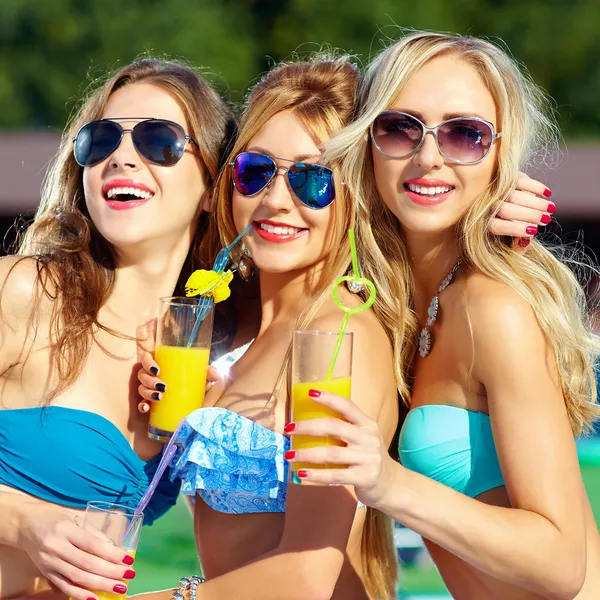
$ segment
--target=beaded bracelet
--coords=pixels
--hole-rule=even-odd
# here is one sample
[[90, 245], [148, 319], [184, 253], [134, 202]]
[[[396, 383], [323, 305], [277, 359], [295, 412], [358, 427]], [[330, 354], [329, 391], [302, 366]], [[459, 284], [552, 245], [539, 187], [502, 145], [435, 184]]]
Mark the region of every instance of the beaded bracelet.
[[196, 600], [196, 589], [198, 585], [206, 581], [203, 577], [195, 576], [181, 578], [179, 582], [178, 589], [174, 593], [171, 600], [184, 600], [184, 594], [189, 588], [190, 592], [190, 600]]

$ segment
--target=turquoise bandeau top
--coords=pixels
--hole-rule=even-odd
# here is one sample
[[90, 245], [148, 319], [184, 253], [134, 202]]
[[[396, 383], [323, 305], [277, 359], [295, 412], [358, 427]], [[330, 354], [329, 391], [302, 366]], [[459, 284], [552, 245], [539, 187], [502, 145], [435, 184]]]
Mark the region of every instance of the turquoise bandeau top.
[[486, 414], [448, 405], [426, 405], [411, 409], [406, 418], [400, 434], [399, 443], [399, 455], [401, 463], [409, 469], [431, 478], [471, 497], [475, 497], [487, 491], [505, 485], [500, 467], [491, 429], [490, 417]]
[[[119, 503], [131, 507], [137, 506], [158, 467], [161, 455], [146, 462], [139, 458], [118, 428], [106, 418], [88, 411], [54, 406], [8, 410], [0, 410], [0, 483], [47, 501], [69, 507], [84, 509], [88, 501], [102, 501]], [[145, 524], [150, 524], [175, 504], [180, 488], [180, 482], [170, 482], [168, 470], [161, 480], [145, 512]]]

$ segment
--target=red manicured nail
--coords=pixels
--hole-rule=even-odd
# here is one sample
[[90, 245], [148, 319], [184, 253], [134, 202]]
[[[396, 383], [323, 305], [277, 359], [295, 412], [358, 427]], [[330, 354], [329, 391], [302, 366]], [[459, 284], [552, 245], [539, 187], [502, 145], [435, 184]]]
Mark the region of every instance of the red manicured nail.
[[284, 432], [288, 433], [292, 432], [296, 429], [297, 425], [296, 423], [289, 423], [284, 426]]
[[89, 600], [98, 600], [95, 598], [89, 597], [91, 598], [86, 599]]
[[131, 565], [133, 564], [135, 559], [130, 555], [127, 555], [123, 558], [122, 563], [126, 565]]
[[544, 196], [549, 198], [550, 197], [552, 196], [552, 191], [550, 189], [546, 188], [543, 193]]
[[528, 226], [526, 229], [526, 234], [530, 235], [534, 235], [537, 234], [538, 230], [539, 229], [535, 226]]
[[543, 225], [547, 225], [548, 224], [552, 221], [552, 217], [551, 216], [547, 214], [543, 214], [540, 220]]
[[556, 212], [557, 208], [555, 204], [551, 202], [548, 204], [547, 211], [548, 213], [553, 214]]
[[304, 469], [302, 469], [298, 471], [297, 474], [299, 478], [307, 478], [309, 475], [309, 471]]
[[136, 577], [136, 572], [132, 570], [127, 570], [123, 576], [123, 579], [130, 580]]
[[125, 594], [127, 591], [127, 586], [126, 586], [122, 584], [118, 584], [113, 587], [113, 592], [119, 594]]
[[527, 248], [530, 244], [531, 243], [531, 239], [529, 238], [519, 238], [518, 243], [519, 247], [523, 248]]
[[322, 394], [322, 392], [318, 390], [310, 389], [308, 393], [309, 397], [315, 398], [319, 398]]
[[294, 459], [297, 453], [295, 450], [292, 450], [285, 452], [284, 456], [286, 460], [289, 460]]

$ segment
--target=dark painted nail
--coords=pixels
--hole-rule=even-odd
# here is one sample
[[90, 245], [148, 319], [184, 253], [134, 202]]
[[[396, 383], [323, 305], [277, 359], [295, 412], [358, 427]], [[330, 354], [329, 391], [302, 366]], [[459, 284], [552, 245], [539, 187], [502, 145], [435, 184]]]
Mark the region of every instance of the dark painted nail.
[[156, 384], [155, 385], [155, 389], [163, 393], [166, 391], [166, 385], [163, 383], [158, 383]]
[[552, 191], [550, 189], [546, 188], [543, 193], [544, 196], [549, 198], [550, 197], [552, 196]]
[[547, 214], [543, 214], [540, 220], [543, 225], [547, 225], [548, 224], [552, 221], [552, 217], [551, 216]]
[[96, 598], [91, 597], [86, 600], [99, 600]]
[[303, 478], [307, 478], [309, 475], [309, 471], [304, 469], [302, 469], [297, 472], [298, 477], [302, 479]]
[[122, 584], [118, 584], [113, 587], [113, 592], [119, 594], [125, 594], [127, 591], [127, 586]]
[[528, 226], [526, 229], [526, 234], [530, 235], [534, 235], [537, 234], [538, 230], [539, 229], [535, 226]]
[[159, 372], [159, 369], [157, 367], [153, 366], [149, 368], [152, 375], [157, 376]]
[[551, 202], [548, 204], [547, 211], [548, 213], [553, 214], [556, 212], [557, 208], [555, 204]]
[[289, 460], [294, 459], [297, 453], [295, 450], [292, 450], [285, 452], [284, 456], [286, 460]]
[[122, 560], [123, 564], [127, 565], [131, 565], [133, 564], [135, 559], [130, 555], [126, 555]]
[[529, 238], [519, 238], [518, 243], [519, 247], [523, 248], [527, 248], [530, 244], [531, 243], [531, 239]]
[[296, 423], [289, 423], [284, 426], [284, 432], [288, 433], [292, 432], [296, 429], [297, 425]]
[[318, 390], [310, 389], [308, 393], [308, 396], [314, 398], [319, 398], [322, 394], [322, 392]]
[[154, 392], [151, 397], [153, 401], [154, 400], [156, 401], [160, 400], [160, 394], [158, 392]]
[[136, 572], [133, 570], [128, 570], [124, 573], [123, 578], [123, 579], [130, 580], [136, 577]]

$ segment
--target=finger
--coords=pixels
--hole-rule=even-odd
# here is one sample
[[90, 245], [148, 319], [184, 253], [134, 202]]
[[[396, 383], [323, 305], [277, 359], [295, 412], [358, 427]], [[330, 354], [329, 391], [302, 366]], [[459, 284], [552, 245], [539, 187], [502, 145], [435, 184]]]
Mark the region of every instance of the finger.
[[316, 418], [318, 419], [300, 420], [293, 423], [294, 427], [288, 427], [288, 432], [293, 436], [298, 435], [320, 437], [333, 437], [349, 444], [355, 444], [359, 445], [365, 442], [365, 434], [358, 426], [336, 418]]
[[361, 466], [368, 462], [373, 462], [375, 456], [363, 449], [365, 448], [341, 446], [321, 446], [319, 447], [310, 448], [295, 450], [293, 449], [285, 453], [286, 460], [291, 463], [297, 462], [315, 464], [315, 465], [328, 464], [352, 466]]
[[359, 471], [351, 469], [312, 469], [308, 468], [298, 470], [295, 474], [293, 481], [316, 483], [331, 485], [359, 486]]
[[98, 596], [94, 593], [77, 586], [60, 574], [55, 572], [52, 572], [45, 575], [52, 587], [58, 590], [74, 600], [98, 600]]
[[548, 198], [552, 197], [552, 193], [546, 185], [530, 177], [527, 174], [520, 172], [517, 178], [516, 187], [519, 190], [531, 193], [541, 197]]
[[142, 368], [149, 374], [156, 377], [159, 373], [160, 369], [158, 365], [154, 360], [153, 355], [149, 352], [143, 352], [141, 360]]
[[350, 400], [336, 394], [316, 389], [310, 389], [309, 394], [311, 399], [332, 409], [340, 415], [345, 420], [359, 426], [364, 425], [371, 422], [371, 419], [355, 404]]
[[145, 400], [150, 401], [158, 401], [162, 399], [162, 395], [161, 393], [151, 389], [149, 389], [141, 383], [138, 387], [138, 392], [141, 397]]
[[88, 590], [93, 590], [97, 593], [102, 592], [106, 592], [118, 594], [126, 594], [127, 588], [128, 580], [114, 579], [109, 579], [92, 574], [84, 572], [71, 565], [64, 563], [61, 566], [61, 573], [54, 572], [52, 582], [60, 589], [61, 584], [65, 588], [70, 586], [77, 594], [77, 596], [71, 593], [67, 595], [84, 600], [93, 597]]
[[528, 192], [518, 190], [514, 190], [508, 199], [508, 203], [516, 206], [520, 206], [533, 209], [543, 213], [554, 214], [557, 208], [555, 204], [547, 199], [538, 197]]
[[130, 553], [116, 546], [105, 538], [99, 530], [92, 530], [98, 532], [98, 536], [82, 527], [77, 527], [67, 533], [67, 540], [74, 546], [85, 554], [106, 563], [111, 563], [120, 568], [124, 565], [129, 566], [134, 562]]
[[498, 217], [508, 221], [518, 221], [527, 223], [531, 225], [546, 225], [550, 223], [552, 219], [551, 214], [535, 209], [509, 203], [504, 203], [501, 207], [497, 215]]
[[166, 390], [166, 384], [161, 380], [153, 376], [148, 374], [143, 368], [138, 371], [138, 379], [142, 385], [151, 390], [156, 391], [163, 394]]
[[530, 238], [538, 233], [538, 228], [528, 223], [524, 223], [519, 221], [508, 221], [494, 217], [490, 223], [490, 233], [501, 236], [518, 237]]
[[209, 366], [207, 372], [207, 383], [213, 383], [217, 382], [220, 378], [218, 370], [214, 367], [213, 366]]
[[147, 414], [150, 410], [151, 406], [149, 402], [145, 401], [143, 401], [138, 403], [138, 411], [143, 414]]

